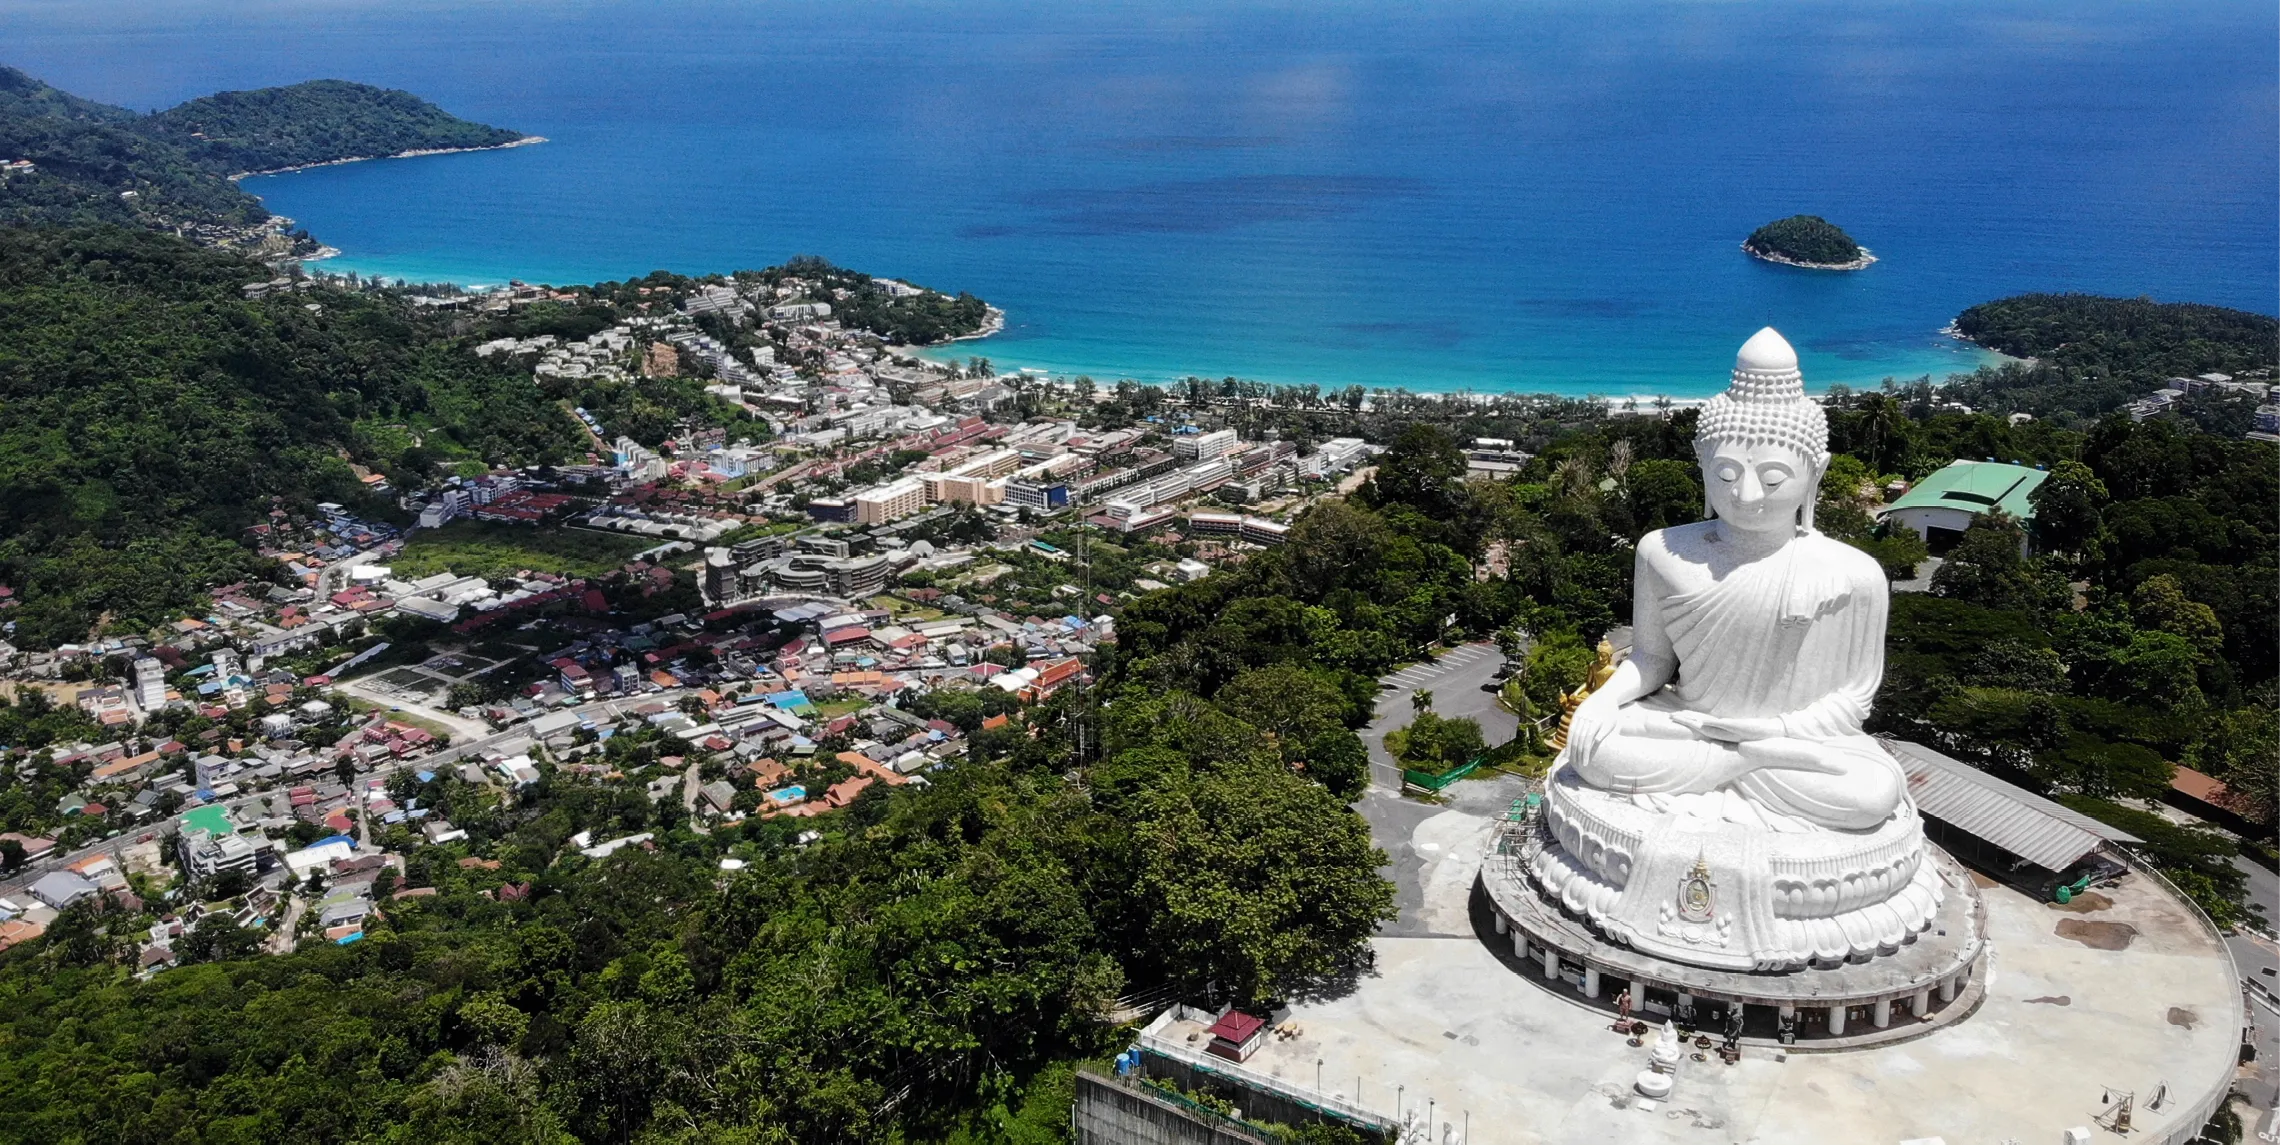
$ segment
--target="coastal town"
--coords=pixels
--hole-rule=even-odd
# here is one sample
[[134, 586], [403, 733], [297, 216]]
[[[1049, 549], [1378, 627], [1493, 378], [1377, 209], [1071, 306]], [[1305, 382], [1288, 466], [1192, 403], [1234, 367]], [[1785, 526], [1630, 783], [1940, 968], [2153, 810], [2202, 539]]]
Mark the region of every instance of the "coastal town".
[[[1379, 447], [1356, 439], [1246, 441], [1202, 410], [1104, 423], [1106, 392], [924, 359], [841, 322], [797, 279], [758, 289], [706, 284], [652, 313], [571, 341], [549, 335], [482, 341], [471, 352], [544, 378], [631, 382], [701, 369], [707, 392], [766, 433], [731, 440], [721, 426], [691, 423], [649, 446], [574, 408], [592, 447], [582, 464], [492, 470], [401, 491], [374, 471], [362, 483], [385, 514], [334, 503], [271, 511], [246, 537], [280, 576], [212, 587], [209, 608], [162, 631], [29, 652], [0, 645], [16, 703], [74, 711], [100, 733], [9, 755], [21, 776], [58, 789], [25, 830], [0, 834], [0, 949], [41, 936], [61, 911], [87, 899], [154, 918], [136, 959], [146, 975], [170, 966], [205, 928], [261, 937], [266, 951], [360, 939], [364, 920], [434, 889], [408, 854], [467, 839], [449, 817], [482, 802], [509, 806], [534, 786], [567, 776], [617, 787], [691, 825], [813, 817], [850, 805], [868, 789], [923, 785], [992, 737], [1018, 733], [1022, 711], [1087, 684], [1122, 603], [1281, 544], [1292, 514], [1365, 473]], [[491, 295], [415, 296], [413, 307], [500, 314], [576, 296], [519, 284]], [[451, 565], [471, 537], [534, 560]], [[547, 567], [548, 539], [599, 555], [576, 572]], [[653, 832], [574, 844], [594, 857], [651, 841]], [[245, 284], [247, 298], [306, 289], [291, 277]], [[1486, 468], [1525, 460], [1500, 442], [1475, 452]], [[742, 334], [735, 350], [698, 323]], [[498, 865], [469, 855], [461, 878]], [[918, 289], [877, 279], [890, 296]]]
[[[1021, 727], [1023, 710], [1088, 685], [1127, 600], [1221, 570], [1282, 542], [1298, 512], [1365, 479], [1381, 446], [1355, 438], [1246, 440], [1229, 426], [1229, 404], [1163, 403], [1135, 417], [1090, 382], [993, 373], [985, 362], [940, 361], [835, 319], [830, 287], [795, 276], [641, 288], [641, 313], [578, 338], [541, 335], [482, 340], [471, 354], [546, 381], [627, 384], [695, 375], [743, 433], [693, 417], [646, 445], [581, 405], [570, 409], [590, 447], [580, 463], [461, 472], [413, 490], [366, 471], [367, 507], [274, 508], [246, 536], [279, 577], [212, 587], [209, 608], [162, 631], [29, 652], [0, 644], [16, 703], [72, 710], [100, 733], [10, 754], [27, 790], [45, 793], [0, 839], [0, 948], [39, 937], [62, 910], [89, 898], [154, 917], [137, 960], [146, 975], [169, 966], [200, 927], [219, 926], [282, 953], [309, 939], [352, 944], [387, 902], [434, 892], [409, 855], [467, 839], [450, 817], [474, 806], [508, 807], [557, 776], [610, 785], [690, 826], [810, 818], [848, 806], [870, 789], [919, 785]], [[1938, 491], [1991, 479], [1962, 462], [1916, 491], [1888, 489], [1890, 519], [1925, 536], [1968, 526]], [[578, 292], [516, 284], [497, 292], [412, 295], [413, 308], [491, 318], [582, 301]], [[2214, 374], [2179, 380], [2129, 408], [2142, 421], [2192, 393], [2265, 398], [2264, 383]], [[1508, 440], [1477, 439], [1463, 453], [1472, 477], [1508, 480], [1530, 460]], [[2041, 470], [1989, 464], [2017, 489], [2006, 505], [2024, 515]], [[654, 840], [645, 830], [573, 845], [593, 858]], [[247, 298], [306, 291], [311, 280], [290, 276], [244, 285]], [[896, 280], [870, 280], [891, 299], [927, 293]], [[497, 867], [470, 854], [459, 878]], [[528, 894], [506, 880], [485, 894]]]

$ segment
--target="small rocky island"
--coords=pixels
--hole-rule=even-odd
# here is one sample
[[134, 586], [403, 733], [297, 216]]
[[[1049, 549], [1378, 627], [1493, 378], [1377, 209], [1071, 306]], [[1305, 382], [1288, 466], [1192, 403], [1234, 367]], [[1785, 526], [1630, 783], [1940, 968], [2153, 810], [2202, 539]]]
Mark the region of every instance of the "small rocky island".
[[1875, 257], [1837, 226], [1818, 216], [1796, 215], [1761, 226], [1744, 241], [1742, 248], [1752, 256], [1772, 262], [1813, 269], [1840, 270], [1859, 270], [1876, 261]]

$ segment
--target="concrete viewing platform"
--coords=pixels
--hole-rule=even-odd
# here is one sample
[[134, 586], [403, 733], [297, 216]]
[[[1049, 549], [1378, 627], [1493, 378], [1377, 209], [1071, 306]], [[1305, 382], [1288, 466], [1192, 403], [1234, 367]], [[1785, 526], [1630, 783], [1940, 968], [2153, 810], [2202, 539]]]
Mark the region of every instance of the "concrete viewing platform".
[[[1477, 877], [1496, 823], [1486, 811], [1510, 799], [1489, 783], [1442, 809], [1375, 794], [1363, 806], [1402, 888], [1404, 917], [1373, 943], [1374, 967], [1326, 997], [1299, 1002], [1241, 1069], [1320, 1107], [1349, 1104], [1409, 1128], [1404, 1140], [1499, 1142], [1891, 1142], [1907, 1140], [2058, 1142], [2069, 1128], [2088, 1127], [2092, 1142], [2179, 1142], [2196, 1133], [2233, 1084], [2245, 1011], [2229, 957], [2206, 921], [2153, 876], [2140, 872], [2062, 907], [1977, 878], [1986, 941], [1970, 983], [1984, 993], [1968, 1016], [1903, 1041], [1821, 1054], [1746, 1042], [1738, 1064], [1687, 1047], [1668, 1100], [1642, 1099], [1632, 1087], [1650, 1052], [1611, 1029], [1612, 1013], [1563, 982], [1556, 991], [1495, 932], [1494, 913]], [[1154, 1054], [1206, 1058], [1184, 1021], [1172, 1015], [1149, 1041]], [[2133, 1095], [2132, 1133], [2113, 1132], [2110, 1113], [2124, 1093]]]

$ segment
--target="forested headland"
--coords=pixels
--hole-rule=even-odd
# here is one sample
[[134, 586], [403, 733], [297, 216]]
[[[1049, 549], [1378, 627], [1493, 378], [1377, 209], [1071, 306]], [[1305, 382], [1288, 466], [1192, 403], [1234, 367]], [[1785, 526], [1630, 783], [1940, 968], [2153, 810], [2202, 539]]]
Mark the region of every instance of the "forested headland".
[[316, 244], [305, 235], [280, 236], [264, 226], [271, 217], [256, 198], [231, 182], [234, 174], [421, 150], [499, 146], [522, 138], [521, 133], [459, 119], [409, 93], [335, 80], [317, 80], [288, 87], [219, 93], [149, 115], [67, 94], [14, 68], [0, 67], [0, 162], [29, 161], [30, 167], [0, 174], [0, 225], [62, 226], [109, 223], [187, 234], [204, 242], [278, 255], [312, 252]]
[[[1967, 307], [1954, 321], [1955, 334], [1994, 351], [2030, 361], [1993, 367], [1949, 379], [1945, 387], [1957, 401], [1999, 412], [2019, 411], [2084, 424], [2142, 397], [2174, 378], [2213, 372], [2269, 377], [2280, 365], [2280, 318], [2217, 306], [2076, 294], [2027, 294]], [[2224, 399], [2206, 399], [2193, 404], [2212, 407], [2196, 419], [2236, 436], [2246, 425], [2217, 425]]]
[[414, 151], [497, 147], [526, 138], [520, 132], [461, 119], [411, 93], [326, 78], [283, 87], [223, 92], [189, 101], [145, 118], [140, 127], [148, 134], [174, 143], [207, 168], [239, 173], [267, 171], [354, 158], [378, 158]]
[[795, 279], [807, 285], [806, 299], [830, 304], [833, 318], [850, 328], [870, 331], [896, 344], [918, 346], [937, 344], [981, 331], [989, 313], [986, 302], [964, 291], [953, 295], [915, 288], [897, 293], [872, 276], [836, 266], [816, 256], [798, 256], [775, 268], [737, 273], [736, 279], [776, 286]]

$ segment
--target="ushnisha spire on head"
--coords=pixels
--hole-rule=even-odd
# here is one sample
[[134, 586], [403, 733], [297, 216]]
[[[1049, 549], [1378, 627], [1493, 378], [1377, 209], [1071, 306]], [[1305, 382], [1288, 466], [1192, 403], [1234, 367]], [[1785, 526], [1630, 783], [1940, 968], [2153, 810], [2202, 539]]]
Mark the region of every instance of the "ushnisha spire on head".
[[1710, 399], [1700, 414], [1696, 439], [1697, 454], [1707, 457], [1720, 443], [1781, 445], [1795, 450], [1818, 472], [1828, 460], [1828, 433], [1826, 417], [1820, 405], [1806, 396], [1795, 350], [1777, 331], [1767, 326], [1751, 337], [1739, 350], [1728, 390]]

